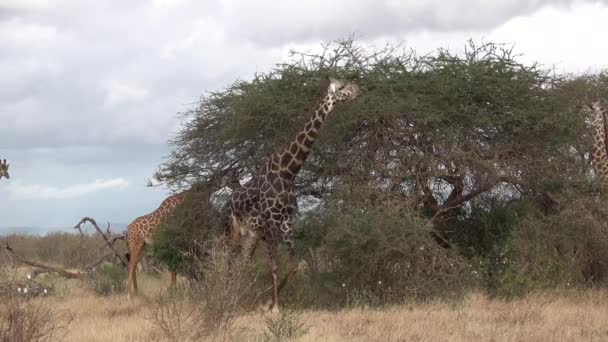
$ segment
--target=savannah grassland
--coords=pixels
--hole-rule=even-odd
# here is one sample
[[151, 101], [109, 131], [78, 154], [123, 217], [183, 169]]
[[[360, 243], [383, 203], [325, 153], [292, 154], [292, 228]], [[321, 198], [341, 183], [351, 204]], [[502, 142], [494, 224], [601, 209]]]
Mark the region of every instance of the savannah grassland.
[[[375, 309], [367, 308], [344, 309], [339, 311], [298, 311], [292, 313], [291, 319], [303, 325], [303, 333], [295, 339], [301, 341], [604, 341], [608, 340], [608, 290], [568, 290], [532, 294], [520, 299], [509, 301], [490, 299], [479, 293], [471, 293], [463, 300], [448, 302], [442, 301], [393, 306]], [[145, 295], [130, 301], [124, 295], [118, 294], [104, 297], [93, 294], [81, 285], [79, 280], [65, 281], [63, 294], [44, 298], [40, 297], [32, 299], [32, 303], [44, 305], [58, 311], [68, 311], [73, 319], [68, 328], [64, 341], [158, 341], [169, 340], [155, 324], [153, 317], [155, 299], [165, 284], [164, 280], [143, 275], [140, 280], [141, 290]], [[253, 312], [237, 318], [225, 332], [195, 340], [262, 341], [276, 340], [268, 329], [268, 321], [277, 318], [260, 312]], [[180, 336], [180, 340], [189, 340], [189, 336]]]

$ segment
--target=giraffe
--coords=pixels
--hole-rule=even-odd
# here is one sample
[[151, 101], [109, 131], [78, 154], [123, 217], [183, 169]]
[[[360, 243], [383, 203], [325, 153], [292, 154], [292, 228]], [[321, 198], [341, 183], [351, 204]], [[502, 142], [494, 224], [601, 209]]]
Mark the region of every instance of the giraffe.
[[9, 173], [8, 171], [10, 164], [7, 163], [6, 158], [5, 160], [4, 158], [2, 162], [0, 162], [0, 179], [3, 177], [7, 178], [5, 179], [10, 179]]
[[594, 169], [604, 186], [608, 185], [608, 148], [606, 140], [606, 136], [608, 109], [608, 104], [604, 101], [596, 101], [589, 105], [592, 115], [591, 121], [594, 129], [594, 142], [591, 160]]
[[[125, 239], [127, 244], [128, 251], [125, 255], [128, 261], [128, 278], [127, 282], [128, 296], [133, 297], [138, 293], [136, 273], [137, 265], [145, 254], [145, 247], [152, 244], [152, 238], [155, 231], [165, 220], [171, 216], [174, 211], [185, 199], [188, 193], [202, 186], [205, 190], [213, 189], [217, 190], [217, 179], [212, 178], [208, 183], [200, 183], [193, 186], [187, 190], [170, 196], [163, 200], [159, 207], [151, 213], [137, 218], [128, 225]], [[222, 176], [220, 180], [220, 188], [227, 186], [230, 188], [235, 189], [240, 186], [236, 172], [230, 171]], [[170, 270], [170, 287], [174, 286], [176, 282], [176, 271]]]
[[351, 101], [358, 97], [361, 93], [361, 88], [353, 82], [347, 82], [329, 78], [329, 85], [325, 95], [312, 112], [312, 116], [292, 140], [288, 142], [285, 148], [267, 157], [252, 179], [239, 189], [233, 192], [225, 207], [226, 223], [226, 236], [229, 241], [238, 239], [243, 253], [248, 256], [252, 255], [259, 240], [265, 241], [272, 278], [272, 286], [273, 294], [270, 309], [273, 313], [279, 312], [278, 293], [291, 273], [295, 273], [297, 267], [291, 266], [284, 280], [279, 284], [277, 276], [278, 268], [275, 259], [277, 245], [281, 242], [287, 245], [293, 260], [293, 252], [292, 227], [297, 214], [297, 202], [293, 187], [294, 180], [310, 152], [314, 141], [322, 124], [337, 103]]

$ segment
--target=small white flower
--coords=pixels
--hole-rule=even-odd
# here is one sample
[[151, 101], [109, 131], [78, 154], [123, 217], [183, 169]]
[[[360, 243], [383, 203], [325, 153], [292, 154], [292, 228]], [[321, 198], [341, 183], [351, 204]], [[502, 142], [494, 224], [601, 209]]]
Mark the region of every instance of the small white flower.
[[424, 251], [424, 246], [420, 246], [419, 249], [422, 251]]
[[342, 287], [345, 287], [347, 285], [344, 283], [342, 283]]
[[21, 293], [22, 289], [19, 287], [18, 286], [17, 290], [20, 294]]
[[378, 281], [378, 284], [381, 285], [382, 283], [382, 281]]
[[28, 289], [26, 288], [24, 288], [23, 291], [26, 295], [28, 291]]
[[27, 279], [30, 280], [31, 279], [31, 275], [29, 274], [27, 274]]
[[46, 287], [43, 291], [44, 294], [47, 294], [47, 290]]

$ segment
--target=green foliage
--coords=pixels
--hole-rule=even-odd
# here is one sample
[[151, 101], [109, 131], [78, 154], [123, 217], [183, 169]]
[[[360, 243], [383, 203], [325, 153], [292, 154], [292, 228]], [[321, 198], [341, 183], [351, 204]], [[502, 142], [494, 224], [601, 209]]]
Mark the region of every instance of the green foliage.
[[89, 284], [92, 290], [98, 295], [105, 296], [122, 293], [126, 290], [126, 280], [127, 274], [125, 269], [119, 265], [107, 263], [103, 263], [94, 271], [87, 275], [86, 280]]
[[193, 187], [187, 194], [185, 199], [175, 210], [172, 216], [160, 225], [153, 237], [152, 254], [160, 260], [167, 264], [169, 268], [183, 274], [193, 276], [193, 272], [190, 268], [195, 262], [204, 255], [209, 243], [223, 233], [222, 226], [222, 214], [212, 205], [211, 196], [217, 188], [214, 184], [205, 184], [201, 183]]
[[[302, 287], [317, 289], [312, 297], [324, 292], [329, 295], [321, 297], [320, 302], [306, 303], [313, 306], [360, 305], [373, 305], [399, 302], [407, 299], [434, 296], [457, 296], [474, 281], [465, 260], [456, 253], [440, 246], [432, 237], [432, 227], [429, 221], [402, 206], [399, 201], [385, 200], [372, 206], [365, 202], [355, 203], [335, 203], [332, 207], [312, 213], [304, 221], [298, 231], [298, 245], [303, 258], [308, 262], [310, 275]], [[364, 194], [364, 188], [350, 193], [353, 198], [371, 197], [374, 191]]]
[[608, 273], [608, 232], [603, 224], [608, 217], [605, 210], [597, 211], [593, 210], [593, 203], [581, 200], [570, 202], [566, 208], [554, 215], [546, 215], [532, 210], [517, 224], [511, 250], [507, 256], [507, 267], [502, 273], [498, 283], [498, 294], [513, 295], [525, 294], [531, 290], [560, 287], [577, 287], [593, 285], [605, 285]]

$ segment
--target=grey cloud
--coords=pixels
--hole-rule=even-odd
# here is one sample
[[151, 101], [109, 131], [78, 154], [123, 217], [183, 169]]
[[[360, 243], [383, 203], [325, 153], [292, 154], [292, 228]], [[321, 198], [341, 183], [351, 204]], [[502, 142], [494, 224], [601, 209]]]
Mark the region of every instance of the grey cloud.
[[392, 0], [379, 1], [371, 0], [348, 1], [340, 0], [329, 2], [320, 0], [306, 1], [291, 0], [278, 2], [267, 0], [253, 2], [245, 0], [228, 1], [223, 13], [223, 21], [227, 26], [227, 31], [235, 38], [240, 37], [256, 43], [268, 46], [297, 41], [327, 39], [354, 32], [368, 38], [386, 35], [402, 34], [414, 31], [427, 30], [440, 32], [445, 31], [490, 29], [498, 26], [516, 16], [529, 14], [544, 6], [568, 6], [576, 3], [591, 2], [583, 0], [500, 0], [496, 1], [474, 0], [432, 0], [428, 1]]
[[516, 15], [526, 13], [547, 5], [568, 5], [576, 0], [544, 1], [483, 1], [479, 0], [431, 1], [362, 0], [356, 1], [249, 1], [242, 0], [220, 1], [85, 1], [67, 0], [51, 6], [48, 2], [30, 0], [20, 4], [13, 0], [0, 6], [0, 46], [0, 118], [4, 123], [0, 128], [1, 146], [29, 148], [44, 146], [56, 146], [147, 143], [156, 144], [164, 143], [178, 124], [175, 114], [188, 108], [206, 90], [212, 90], [234, 79], [268, 68], [281, 57], [280, 48], [287, 43], [330, 39], [354, 32], [367, 38], [424, 29], [445, 30], [479, 28], [495, 26]]

